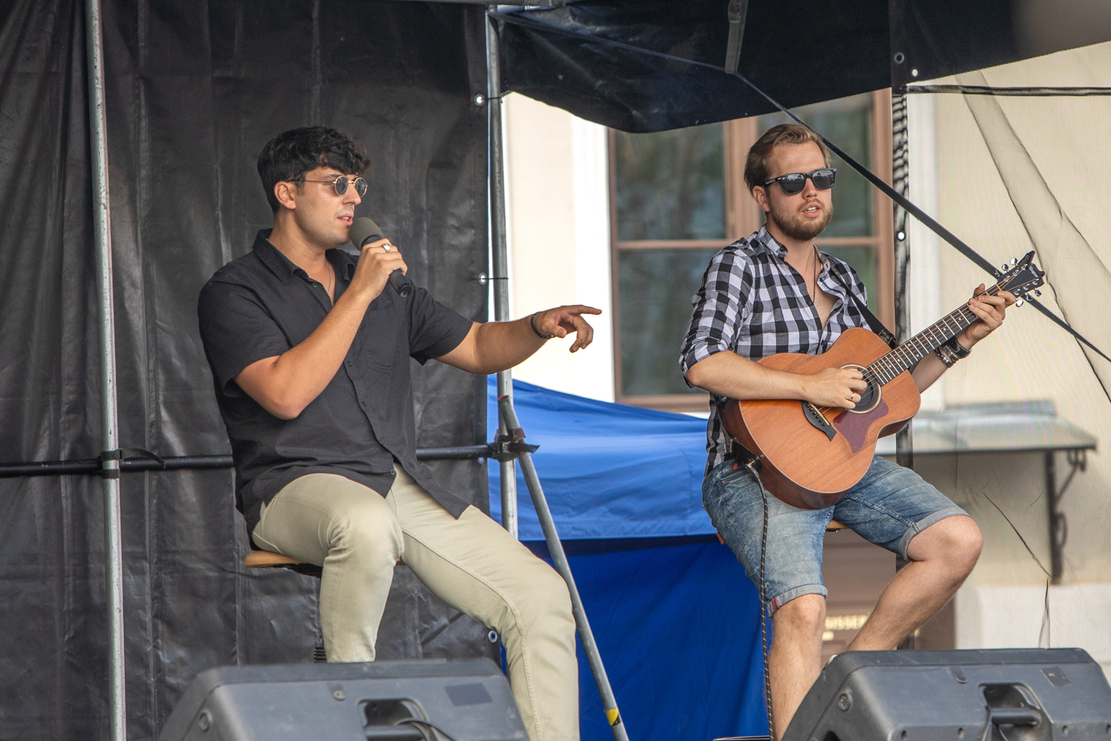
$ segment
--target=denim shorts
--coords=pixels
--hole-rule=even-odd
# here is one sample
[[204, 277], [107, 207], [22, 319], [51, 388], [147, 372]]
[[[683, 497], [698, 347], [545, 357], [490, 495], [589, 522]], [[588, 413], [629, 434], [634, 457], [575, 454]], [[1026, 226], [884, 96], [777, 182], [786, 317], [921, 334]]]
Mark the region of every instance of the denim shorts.
[[[828, 595], [822, 579], [823, 537], [830, 521], [836, 519], [869, 541], [907, 558], [908, 543], [916, 534], [946, 517], [968, 514], [913, 471], [876, 456], [864, 477], [836, 506], [818, 510], [797, 509], [768, 494], [768, 531], [765, 557], [767, 610], [769, 615], [791, 600], [805, 594]], [[735, 471], [733, 461], [726, 461], [710, 471], [703, 482], [703, 504], [723, 540], [733, 550], [749, 577], [759, 588], [761, 544], [764, 515], [761, 493], [751, 472], [742, 465]]]

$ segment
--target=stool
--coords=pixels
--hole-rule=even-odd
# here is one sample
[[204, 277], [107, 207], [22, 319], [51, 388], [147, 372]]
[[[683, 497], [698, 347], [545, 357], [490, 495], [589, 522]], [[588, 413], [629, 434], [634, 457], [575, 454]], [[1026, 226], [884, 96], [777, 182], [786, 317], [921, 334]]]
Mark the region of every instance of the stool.
[[[244, 566], [248, 569], [269, 569], [284, 568], [305, 575], [320, 578], [322, 571], [321, 567], [283, 554], [261, 550], [251, 550], [244, 560]], [[314, 663], [325, 663], [327, 659], [324, 645], [314, 645], [312, 658]]]
[[[322, 567], [279, 553], [262, 550], [251, 550], [244, 560], [244, 566], [248, 569], [267, 569], [284, 568], [305, 575], [320, 578], [322, 571]], [[327, 661], [324, 645], [316, 645], [313, 651], [313, 663], [323, 663]], [[403, 560], [398, 558], [395, 565], [403, 565]]]
[[244, 560], [244, 566], [249, 569], [264, 569], [283, 568], [303, 574], [320, 578], [322, 571], [321, 567], [314, 564], [304, 562], [286, 555], [262, 550], [251, 550]]
[[[285, 568], [303, 574], [317, 577], [321, 576], [322, 568], [314, 564], [308, 563], [286, 555], [263, 550], [253, 550], [245, 557], [244, 566], [249, 569]], [[404, 565], [403, 559], [398, 558], [395, 565]]]

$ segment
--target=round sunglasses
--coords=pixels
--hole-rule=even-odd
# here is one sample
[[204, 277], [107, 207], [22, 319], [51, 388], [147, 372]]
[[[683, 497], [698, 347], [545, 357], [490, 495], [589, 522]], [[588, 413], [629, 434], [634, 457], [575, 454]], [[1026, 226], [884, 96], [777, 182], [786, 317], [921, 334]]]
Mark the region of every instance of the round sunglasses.
[[357, 193], [361, 197], [365, 195], [368, 187], [367, 183], [361, 176], [352, 181], [343, 176], [338, 176], [333, 180], [312, 180], [304, 178], [300, 178], [292, 182], [305, 182], [324, 183], [333, 185], [337, 195], [343, 196], [347, 191], [349, 184], [353, 184]]
[[812, 181], [817, 190], [826, 190], [832, 188], [835, 181], [836, 169], [830, 168], [823, 168], [807, 173], [789, 173], [763, 182], [765, 189], [778, 181], [783, 193], [787, 195], [795, 195], [803, 191], [807, 177]]

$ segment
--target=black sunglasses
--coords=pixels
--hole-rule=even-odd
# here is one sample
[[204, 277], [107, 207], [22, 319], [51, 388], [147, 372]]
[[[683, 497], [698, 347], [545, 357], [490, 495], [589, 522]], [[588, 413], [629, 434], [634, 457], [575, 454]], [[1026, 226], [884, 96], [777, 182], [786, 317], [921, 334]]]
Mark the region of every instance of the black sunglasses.
[[763, 182], [765, 189], [778, 181], [783, 193], [787, 195], [796, 195], [804, 190], [806, 178], [810, 179], [818, 190], [827, 190], [833, 187], [835, 181], [836, 169], [830, 168], [822, 168], [809, 173], [789, 173]]
[[337, 194], [343, 196], [348, 188], [349, 184], [353, 184], [357, 193], [361, 197], [365, 195], [368, 187], [367, 183], [361, 176], [350, 182], [345, 176], [338, 176], [333, 180], [311, 180], [304, 178], [300, 178], [293, 182], [314, 182], [332, 184]]

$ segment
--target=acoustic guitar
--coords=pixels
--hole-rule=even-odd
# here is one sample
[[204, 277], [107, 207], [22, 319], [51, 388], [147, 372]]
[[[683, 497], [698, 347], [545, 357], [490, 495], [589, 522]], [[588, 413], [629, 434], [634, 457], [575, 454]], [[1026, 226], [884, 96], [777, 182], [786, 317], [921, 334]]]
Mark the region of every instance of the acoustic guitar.
[[[819, 355], [785, 353], [769, 356], [757, 362], [767, 368], [801, 374], [814, 374], [831, 367], [859, 369], [868, 386], [854, 409], [825, 408], [802, 400], [730, 400], [724, 411], [724, 424], [729, 433], [757, 459], [756, 466], [765, 488], [785, 503], [804, 509], [820, 509], [834, 505], [865, 475], [873, 459], [877, 438], [898, 432], [919, 409], [920, 394], [910, 372], [918, 362], [978, 320], [965, 304], [892, 350], [879, 336], [864, 328], [852, 328], [844, 332], [827, 352]], [[1033, 251], [1019, 261], [1012, 261], [1009, 271], [985, 293], [993, 295], [1006, 290], [1020, 299], [1043, 283], [1044, 273], [1032, 263]]]

